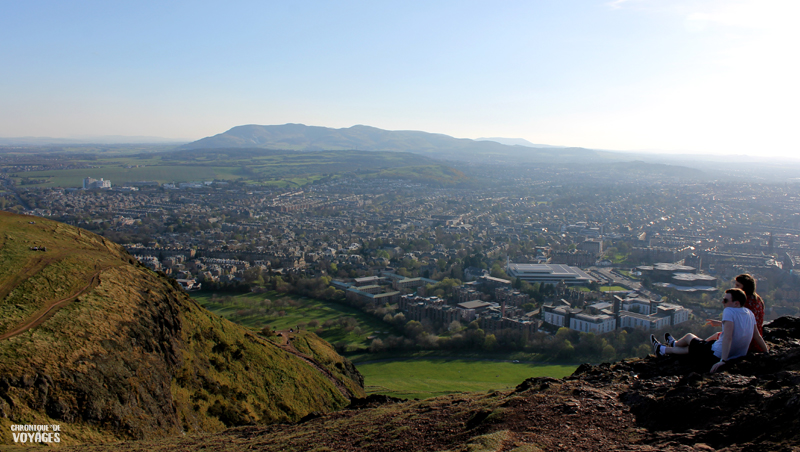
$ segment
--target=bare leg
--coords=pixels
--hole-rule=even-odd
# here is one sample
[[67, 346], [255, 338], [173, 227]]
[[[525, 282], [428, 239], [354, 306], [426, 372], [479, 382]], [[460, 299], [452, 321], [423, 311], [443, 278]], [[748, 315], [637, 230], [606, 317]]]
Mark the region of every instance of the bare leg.
[[689, 349], [688, 346], [693, 339], [698, 339], [700, 338], [690, 332], [675, 342], [674, 346], [670, 347], [666, 347], [665, 354], [669, 354], [684, 355], [689, 353]]
[[688, 333], [680, 339], [676, 341], [673, 348], [676, 347], [686, 347], [690, 344], [693, 339], [700, 339], [699, 337], [691, 333]]

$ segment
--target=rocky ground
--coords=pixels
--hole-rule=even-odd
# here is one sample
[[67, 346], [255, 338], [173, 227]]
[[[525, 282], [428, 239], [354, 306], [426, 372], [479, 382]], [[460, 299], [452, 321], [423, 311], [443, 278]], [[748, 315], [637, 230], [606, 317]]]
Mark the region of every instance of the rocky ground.
[[765, 339], [773, 346], [770, 353], [750, 356], [716, 374], [710, 374], [677, 357], [635, 359], [595, 366], [583, 365], [570, 377], [560, 380], [540, 378], [526, 380], [513, 391], [483, 394], [465, 393], [419, 401], [405, 401], [377, 396], [355, 400], [348, 409], [325, 415], [309, 415], [299, 423], [256, 427], [239, 427], [215, 434], [183, 437], [152, 442], [133, 442], [79, 447], [91, 451], [218, 451], [275, 450], [360, 451], [497, 451], [604, 450], [653, 451], [657, 450], [796, 451], [800, 449], [800, 318], [784, 317], [765, 326]]

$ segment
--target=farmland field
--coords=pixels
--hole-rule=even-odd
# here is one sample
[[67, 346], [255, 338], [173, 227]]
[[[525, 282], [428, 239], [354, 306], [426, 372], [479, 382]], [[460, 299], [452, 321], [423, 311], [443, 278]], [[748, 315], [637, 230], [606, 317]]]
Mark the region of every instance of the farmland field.
[[576, 365], [558, 365], [527, 363], [513, 363], [509, 361], [481, 360], [474, 360], [458, 358], [412, 358], [406, 359], [385, 360], [370, 362], [356, 363], [357, 368], [365, 376], [365, 388], [368, 394], [383, 394], [406, 399], [417, 398], [421, 399], [459, 392], [480, 392], [512, 389], [527, 378], [546, 376], [556, 378], [564, 378], [576, 370]]
[[98, 168], [40, 171], [19, 173], [37, 179], [47, 179], [47, 182], [35, 185], [42, 187], [81, 187], [84, 177], [91, 177], [97, 179], [104, 178], [112, 181], [115, 186], [120, 184], [141, 181], [156, 181], [160, 183], [219, 180], [231, 180], [238, 176], [233, 175], [239, 168], [231, 167], [181, 166], [176, 165], [166, 166], [150, 166], [127, 168], [116, 165], [109, 165]]
[[[308, 184], [320, 179], [331, 179], [340, 177], [343, 172], [362, 177], [380, 177], [430, 181], [443, 184], [463, 183], [466, 179], [463, 174], [438, 162], [422, 156], [404, 153], [351, 151], [325, 151], [303, 152], [267, 150], [228, 149], [224, 150], [199, 150], [141, 154], [124, 156], [97, 154], [64, 154], [72, 168], [22, 171], [8, 171], [10, 178], [18, 185], [24, 185], [30, 188], [71, 187], [80, 187], [84, 177], [103, 178], [111, 181], [113, 186], [140, 181], [155, 181], [160, 183], [200, 181], [240, 181], [257, 185], [284, 187], [291, 186], [296, 187]], [[42, 160], [43, 164], [51, 165], [51, 161]]]

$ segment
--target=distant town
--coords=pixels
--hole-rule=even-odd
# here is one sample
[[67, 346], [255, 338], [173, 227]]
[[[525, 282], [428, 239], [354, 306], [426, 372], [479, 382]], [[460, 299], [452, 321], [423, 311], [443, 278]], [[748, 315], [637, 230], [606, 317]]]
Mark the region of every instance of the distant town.
[[656, 331], [720, 313], [719, 294], [738, 273], [752, 273], [767, 304], [767, 318], [800, 313], [800, 283], [793, 270], [800, 261], [800, 185], [704, 182], [687, 183], [670, 177], [582, 178], [580, 173], [565, 171], [535, 174], [528, 168], [465, 168], [492, 181], [476, 188], [444, 187], [413, 180], [346, 177], [331, 178], [288, 189], [217, 180], [160, 183], [148, 180], [112, 186], [110, 179], [84, 178], [79, 188], [31, 188], [7, 183], [1, 198], [5, 210], [51, 218], [91, 230], [123, 245], [146, 266], [176, 279], [187, 291], [266, 287], [297, 291], [303, 279], [321, 281], [325, 288], [314, 294], [367, 309], [401, 328], [414, 321], [432, 337], [470, 324], [499, 341], [553, 334], [564, 328], [582, 333], [604, 334], [625, 329]]

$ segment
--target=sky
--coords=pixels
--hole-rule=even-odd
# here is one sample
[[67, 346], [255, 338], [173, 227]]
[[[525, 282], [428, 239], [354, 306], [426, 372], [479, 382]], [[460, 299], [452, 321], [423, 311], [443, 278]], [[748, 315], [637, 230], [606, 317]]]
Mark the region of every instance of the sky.
[[80, 1], [0, 0], [0, 137], [152, 136], [193, 141], [240, 125], [297, 123], [337, 128], [362, 124], [389, 130], [419, 130], [466, 138], [491, 137], [524, 138], [534, 143], [616, 150], [796, 157], [800, 155], [800, 140], [795, 130], [800, 119], [799, 1], [793, 0], [715, 0], [389, 1]]

